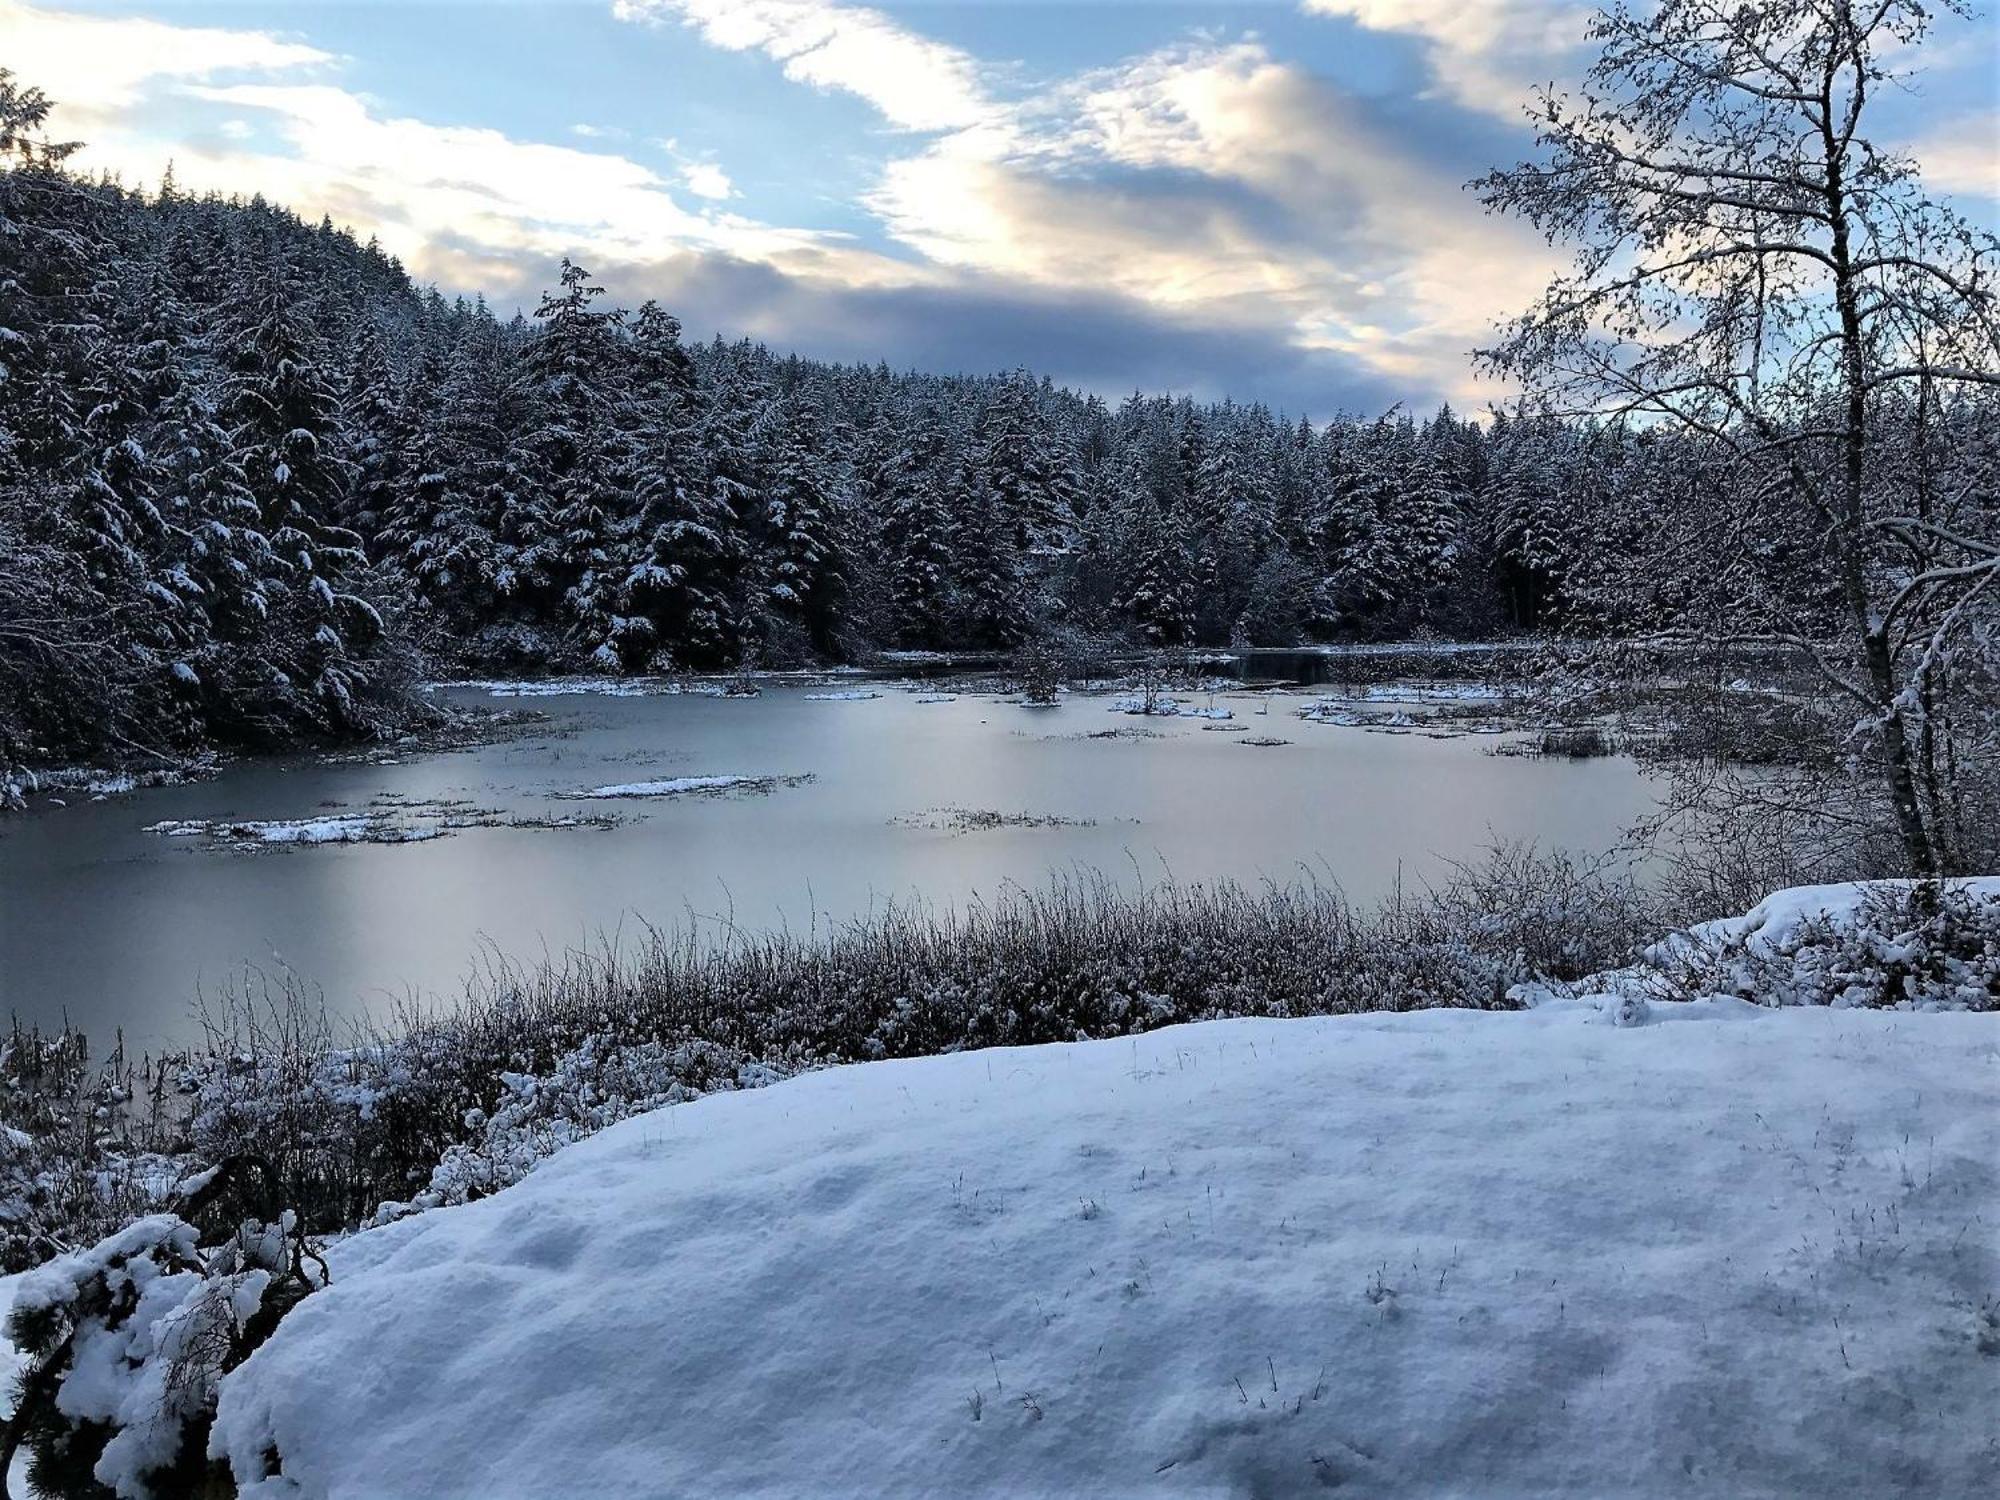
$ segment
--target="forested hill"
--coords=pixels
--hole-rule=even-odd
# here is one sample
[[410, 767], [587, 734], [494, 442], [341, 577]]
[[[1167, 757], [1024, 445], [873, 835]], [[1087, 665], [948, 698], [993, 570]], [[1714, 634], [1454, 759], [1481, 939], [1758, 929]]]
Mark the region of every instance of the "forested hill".
[[420, 662], [657, 671], [847, 658], [873, 647], [1004, 647], [1033, 632], [1085, 631], [1152, 645], [1497, 632], [1560, 612], [1588, 492], [1643, 453], [1558, 425], [1383, 416], [1316, 427], [1263, 408], [1134, 395], [1114, 407], [1026, 375], [940, 376], [813, 362], [744, 342], [684, 343], [677, 318], [652, 303], [623, 313], [567, 261], [532, 318], [498, 319], [485, 307], [419, 287], [379, 248], [270, 204], [132, 191], [74, 175], [40, 136], [43, 101], [0, 76], [0, 761], [368, 734], [392, 722]]

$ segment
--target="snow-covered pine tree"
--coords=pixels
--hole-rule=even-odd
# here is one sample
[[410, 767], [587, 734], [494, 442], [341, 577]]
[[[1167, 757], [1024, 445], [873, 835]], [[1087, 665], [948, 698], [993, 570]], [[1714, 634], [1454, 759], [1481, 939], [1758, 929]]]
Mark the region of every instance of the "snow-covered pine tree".
[[521, 352], [520, 394], [530, 423], [515, 445], [525, 484], [511, 498], [504, 523], [500, 573], [503, 589], [518, 596], [531, 614], [560, 630], [570, 653], [616, 667], [617, 653], [610, 641], [618, 575], [612, 556], [612, 523], [630, 474], [621, 427], [629, 425], [624, 356], [617, 341], [623, 314], [595, 305], [603, 293], [584, 268], [564, 258], [555, 289], [545, 293], [535, 315], [541, 327]]
[[777, 409], [764, 492], [765, 523], [772, 547], [765, 592], [772, 613], [801, 627], [814, 650], [831, 659], [840, 656], [839, 630], [846, 586], [838, 499], [822, 433], [822, 420], [816, 400], [810, 393], [796, 392], [782, 399]]
[[1004, 504], [985, 467], [985, 445], [965, 454], [955, 488], [950, 549], [954, 600], [954, 632], [959, 644], [992, 649], [1009, 646], [1020, 637], [1023, 626], [1020, 580], [1014, 545], [1016, 533]]
[[638, 550], [623, 578], [618, 646], [621, 662], [632, 671], [662, 650], [671, 664], [711, 671], [736, 663], [745, 645], [738, 593], [744, 550], [741, 518], [729, 500], [730, 486], [715, 484], [698, 451], [700, 396], [695, 368], [681, 344], [679, 322], [648, 301], [633, 322], [634, 406], [641, 422], [634, 436], [637, 466]]
[[931, 650], [949, 644], [953, 560], [950, 546], [951, 514], [946, 502], [945, 481], [952, 462], [947, 438], [935, 408], [927, 407], [917, 416], [911, 442], [902, 451], [907, 461], [901, 465], [882, 540], [889, 553], [890, 621], [898, 646]]
[[379, 615], [369, 601], [340, 589], [342, 576], [365, 566], [358, 536], [323, 519], [344, 513], [353, 476], [340, 423], [340, 404], [323, 345], [303, 313], [304, 287], [282, 248], [272, 247], [251, 271], [252, 289], [230, 341], [233, 353], [224, 393], [224, 419], [231, 436], [233, 477], [240, 477], [239, 497], [254, 509], [254, 531], [269, 547], [258, 554], [267, 570], [258, 590], [266, 614], [261, 635], [264, 700], [252, 710], [286, 720], [300, 715], [322, 731], [352, 731], [366, 725], [355, 692], [368, 681], [362, 654], [380, 631]]

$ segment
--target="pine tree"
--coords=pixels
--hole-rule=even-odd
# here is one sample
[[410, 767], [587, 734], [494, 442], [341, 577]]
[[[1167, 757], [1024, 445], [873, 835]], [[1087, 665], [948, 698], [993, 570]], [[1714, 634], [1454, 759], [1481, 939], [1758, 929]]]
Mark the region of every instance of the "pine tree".
[[500, 578], [503, 591], [519, 595], [531, 613], [560, 626], [576, 653], [615, 667], [618, 658], [611, 640], [618, 573], [611, 556], [612, 517], [620, 506], [625, 454], [622, 436], [627, 396], [617, 335], [623, 315], [594, 305], [603, 292], [582, 267], [564, 259], [555, 289], [545, 294], [535, 316], [542, 326], [522, 352], [521, 396], [532, 416], [516, 450], [525, 485], [511, 496], [504, 524]]
[[1019, 576], [1014, 556], [1015, 529], [1010, 523], [1006, 504], [985, 465], [985, 450], [968, 455], [957, 488], [957, 507], [951, 543], [956, 632], [960, 642], [973, 647], [1004, 648], [1020, 638], [1024, 627]]
[[766, 525], [773, 549], [766, 592], [774, 611], [802, 625], [813, 649], [830, 658], [839, 655], [838, 632], [845, 587], [838, 507], [823, 446], [820, 414], [811, 398], [796, 394], [781, 401], [765, 490]]
[[672, 663], [710, 671], [736, 663], [746, 645], [736, 592], [744, 552], [740, 517], [728, 499], [728, 485], [716, 486], [697, 452], [699, 387], [694, 368], [681, 345], [679, 323], [649, 301], [634, 322], [635, 405], [642, 418], [635, 439], [640, 550], [624, 575], [617, 645], [622, 663], [631, 671], [663, 649]]
[[893, 562], [890, 586], [893, 628], [898, 645], [920, 649], [935, 649], [949, 644], [952, 559], [947, 512], [933, 473], [924, 470], [915, 477], [892, 511]]

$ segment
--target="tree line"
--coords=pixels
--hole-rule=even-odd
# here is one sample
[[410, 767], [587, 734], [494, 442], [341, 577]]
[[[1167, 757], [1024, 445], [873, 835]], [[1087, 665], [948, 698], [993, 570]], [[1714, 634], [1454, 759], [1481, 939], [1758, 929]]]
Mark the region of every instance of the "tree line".
[[1439, 635], [1474, 637], [1546, 623], [1566, 608], [1578, 487], [1602, 486], [1625, 458], [1611, 435], [1548, 422], [1386, 415], [1314, 425], [1258, 406], [1135, 395], [1114, 406], [1027, 375], [944, 376], [802, 360], [744, 341], [687, 342], [677, 318], [652, 302], [625, 312], [567, 260], [530, 317], [421, 288], [378, 246], [268, 203], [135, 189], [74, 173], [44, 131], [48, 101], [9, 78], [0, 90], [0, 604], [0, 757], [282, 742], [383, 728], [424, 658], [510, 669], [706, 670], [851, 659], [877, 649], [1003, 649], [1053, 630], [1163, 647]]

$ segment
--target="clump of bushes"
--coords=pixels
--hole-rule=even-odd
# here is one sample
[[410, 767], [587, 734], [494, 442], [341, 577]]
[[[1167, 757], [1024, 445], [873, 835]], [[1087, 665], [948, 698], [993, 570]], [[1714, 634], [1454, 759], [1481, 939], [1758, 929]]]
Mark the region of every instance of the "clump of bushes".
[[1736, 932], [1731, 923], [1712, 924], [1653, 947], [1647, 958], [1669, 994], [1726, 994], [1772, 1006], [1808, 1005], [1873, 1008], [2000, 1010], [2000, 889], [1977, 885], [1887, 880], [1859, 886], [1857, 898], [1808, 915], [1775, 931]]
[[1590, 725], [1574, 726], [1551, 726], [1543, 729], [1537, 742], [1537, 753], [1543, 756], [1576, 759], [1605, 757], [1618, 753], [1618, 745], [1601, 727]]

